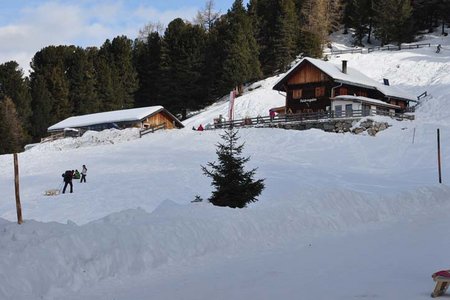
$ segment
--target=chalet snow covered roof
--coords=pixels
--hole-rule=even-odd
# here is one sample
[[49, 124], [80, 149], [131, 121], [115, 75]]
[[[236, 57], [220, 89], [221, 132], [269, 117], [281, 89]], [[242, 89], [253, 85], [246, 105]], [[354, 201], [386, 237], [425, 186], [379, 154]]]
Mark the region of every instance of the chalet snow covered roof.
[[48, 131], [62, 130], [66, 128], [77, 128], [89, 126], [98, 124], [141, 121], [147, 117], [155, 114], [159, 112], [164, 111], [172, 117], [179, 123], [181, 124], [180, 121], [161, 106], [150, 106], [152, 107], [147, 107], [128, 109], [105, 112], [70, 117], [55, 124], [49, 127]]
[[416, 97], [396, 87], [382, 84], [372, 79], [355, 69], [348, 67], [346, 73], [342, 73], [342, 67], [333, 63], [317, 59], [305, 57], [296, 64], [281, 78], [277, 81], [273, 88], [274, 90], [284, 91], [284, 85], [290, 77], [300, 66], [306, 62], [310, 63], [332, 78], [337, 82], [347, 84], [354, 85], [377, 90], [388, 97], [398, 98], [416, 102]]

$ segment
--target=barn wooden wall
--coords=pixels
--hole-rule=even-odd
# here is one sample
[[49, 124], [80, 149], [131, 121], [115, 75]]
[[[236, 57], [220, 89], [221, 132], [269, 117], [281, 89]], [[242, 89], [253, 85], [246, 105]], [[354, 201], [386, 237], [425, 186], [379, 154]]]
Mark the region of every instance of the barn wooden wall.
[[175, 128], [174, 124], [173, 123], [173, 119], [163, 112], [160, 112], [148, 118], [144, 121], [145, 124], [149, 124], [149, 126], [154, 126], [159, 125], [163, 123], [166, 125], [166, 129], [171, 129]]

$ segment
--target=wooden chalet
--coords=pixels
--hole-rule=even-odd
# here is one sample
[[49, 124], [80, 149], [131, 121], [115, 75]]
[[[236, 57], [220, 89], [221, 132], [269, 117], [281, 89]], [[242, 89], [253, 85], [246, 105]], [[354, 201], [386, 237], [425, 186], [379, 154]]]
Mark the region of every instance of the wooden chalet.
[[[342, 61], [342, 66], [338, 66], [333, 63], [311, 58], [304, 58], [293, 67], [277, 82], [273, 88], [275, 90], [286, 92], [286, 100], [284, 109], [284, 113], [304, 113], [334, 111], [336, 107], [342, 109], [339, 105], [332, 105], [332, 101], [342, 101], [342, 98], [335, 98], [338, 96], [352, 96], [361, 98], [346, 98], [352, 102], [345, 103], [347, 111], [350, 103], [360, 103], [361, 110], [370, 108], [388, 110], [392, 109], [398, 112], [402, 112], [409, 106], [410, 102], [416, 102], [415, 97], [406, 93], [395, 87], [379, 83], [368, 77], [357, 70], [347, 67], [347, 61]], [[277, 108], [277, 112], [281, 112], [280, 108]]]
[[145, 107], [113, 111], [70, 117], [58, 123], [53, 125], [48, 128], [48, 133], [60, 133], [66, 131], [85, 131], [89, 130], [100, 131], [106, 129], [117, 128], [115, 129], [135, 128], [146, 129], [156, 127], [164, 127], [164, 129], [183, 128], [183, 124], [173, 115], [171, 113], [161, 106], [154, 106], [150, 107]]

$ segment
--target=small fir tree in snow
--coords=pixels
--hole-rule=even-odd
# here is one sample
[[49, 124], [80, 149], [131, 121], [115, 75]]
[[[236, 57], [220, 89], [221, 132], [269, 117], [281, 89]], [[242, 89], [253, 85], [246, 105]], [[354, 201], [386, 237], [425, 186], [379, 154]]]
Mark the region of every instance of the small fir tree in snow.
[[264, 188], [264, 179], [254, 180], [256, 169], [246, 172], [244, 169], [244, 164], [249, 161], [250, 157], [240, 157], [245, 144], [237, 145], [238, 137], [238, 131], [231, 129], [226, 131], [221, 137], [224, 142], [218, 143], [216, 153], [218, 156], [218, 163], [208, 163], [210, 170], [202, 165], [202, 169], [205, 175], [212, 178], [212, 184], [215, 188], [211, 196], [208, 200], [213, 204], [217, 206], [227, 206], [233, 208], [244, 208], [248, 203], [257, 201], [256, 197], [259, 196]]

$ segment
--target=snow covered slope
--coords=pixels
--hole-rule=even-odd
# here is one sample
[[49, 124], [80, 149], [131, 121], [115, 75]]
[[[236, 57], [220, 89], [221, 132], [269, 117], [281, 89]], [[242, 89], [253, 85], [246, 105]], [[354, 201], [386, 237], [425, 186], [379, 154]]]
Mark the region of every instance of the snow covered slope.
[[[393, 126], [375, 136], [326, 133], [318, 130], [292, 131], [277, 129], [241, 129], [245, 155], [252, 155], [248, 167], [258, 167], [257, 178], [266, 178], [266, 188], [257, 202], [242, 210], [213, 207], [207, 203], [189, 203], [197, 194], [207, 199], [211, 191], [210, 182], [202, 173], [200, 166], [216, 159], [215, 145], [220, 139], [220, 131], [193, 132], [190, 127], [208, 123], [220, 114], [227, 116], [228, 103], [218, 103], [185, 122], [186, 129], [158, 132], [139, 138], [135, 130], [91, 132], [78, 139], [68, 139], [40, 145], [19, 155], [22, 205], [25, 223], [20, 226], [13, 223], [16, 217], [14, 195], [12, 155], [0, 155], [0, 299], [313, 299], [350, 299], [354, 298], [421, 299], [428, 296], [433, 286], [430, 274], [440, 268], [448, 268], [448, 253], [435, 249], [449, 249], [450, 241], [444, 237], [450, 233], [450, 222], [445, 214], [450, 208], [450, 189], [446, 184], [448, 180], [450, 120], [447, 108], [450, 100], [450, 44], [448, 39], [431, 41], [443, 44], [441, 54], [434, 53], [435, 47], [412, 50], [332, 57], [335, 62], [346, 58], [350, 65], [378, 81], [384, 78], [416, 95], [426, 91], [430, 95], [419, 104], [415, 121], [387, 121]], [[236, 99], [236, 117], [267, 115], [269, 108], [284, 105], [284, 97], [271, 89], [278, 77], [253, 84], [253, 90]], [[74, 193], [51, 197], [42, 196], [45, 190], [59, 187], [62, 181], [61, 173], [67, 169], [80, 169], [83, 164], [88, 166], [87, 184], [74, 183]], [[441, 128], [443, 174], [444, 184], [437, 184], [436, 128]]]

